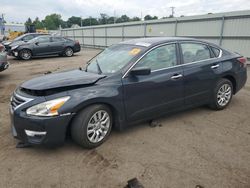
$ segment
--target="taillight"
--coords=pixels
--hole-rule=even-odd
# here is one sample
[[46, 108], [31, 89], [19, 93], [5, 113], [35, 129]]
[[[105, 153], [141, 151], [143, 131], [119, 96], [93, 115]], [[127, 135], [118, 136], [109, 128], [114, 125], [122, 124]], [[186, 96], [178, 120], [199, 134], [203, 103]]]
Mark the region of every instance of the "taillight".
[[247, 59], [244, 57], [239, 57], [241, 58], [237, 58], [238, 62], [241, 63], [245, 68], [247, 64]]
[[79, 41], [75, 41], [75, 44], [79, 45]]

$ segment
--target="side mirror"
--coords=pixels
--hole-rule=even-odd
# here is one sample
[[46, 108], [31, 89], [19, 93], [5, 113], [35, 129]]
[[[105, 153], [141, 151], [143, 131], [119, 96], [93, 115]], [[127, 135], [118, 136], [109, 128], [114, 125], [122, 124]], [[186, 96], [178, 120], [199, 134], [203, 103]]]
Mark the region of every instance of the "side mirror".
[[38, 45], [39, 43], [40, 42], [35, 42], [35, 45]]
[[131, 75], [136, 75], [134, 76], [139, 75], [149, 75], [151, 73], [151, 69], [148, 67], [136, 67], [138, 68], [133, 68], [130, 72]]

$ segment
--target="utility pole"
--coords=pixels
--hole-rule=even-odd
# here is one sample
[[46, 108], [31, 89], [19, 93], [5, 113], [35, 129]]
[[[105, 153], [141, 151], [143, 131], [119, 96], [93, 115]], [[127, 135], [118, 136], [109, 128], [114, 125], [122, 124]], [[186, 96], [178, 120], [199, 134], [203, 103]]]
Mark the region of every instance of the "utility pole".
[[176, 13], [174, 11], [175, 7], [174, 6], [170, 7], [171, 9], [171, 17], [174, 17], [174, 13]]
[[114, 25], [116, 21], [116, 11], [114, 9]]
[[82, 15], [81, 17], [81, 28], [82, 26]]
[[4, 35], [4, 29], [5, 31], [4, 22], [5, 22], [4, 18], [4, 14], [1, 14], [0, 21], [0, 34], [3, 35]]

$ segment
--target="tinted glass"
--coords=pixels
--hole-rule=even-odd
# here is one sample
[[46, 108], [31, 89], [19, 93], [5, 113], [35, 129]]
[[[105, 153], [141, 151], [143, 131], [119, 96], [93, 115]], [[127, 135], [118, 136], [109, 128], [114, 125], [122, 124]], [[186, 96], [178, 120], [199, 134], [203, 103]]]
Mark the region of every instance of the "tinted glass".
[[219, 57], [220, 53], [220, 50], [218, 48], [212, 47], [211, 48], [214, 53], [215, 57]]
[[182, 43], [181, 45], [183, 57], [184, 63], [188, 63], [208, 59], [210, 58], [210, 52], [207, 46], [203, 44], [191, 43]]
[[102, 73], [114, 73], [121, 69], [131, 61], [133, 57], [137, 55], [142, 51], [143, 47], [139, 46], [130, 45], [118, 44], [119, 45], [114, 45], [106, 49], [90, 61], [88, 67], [87, 66], [87, 71], [96, 73], [100, 72], [99, 68], [100, 68]]
[[37, 37], [37, 42], [41, 43], [45, 43], [50, 42], [50, 37], [39, 37], [38, 39]]
[[23, 38], [24, 41], [28, 41], [34, 38], [36, 36], [32, 35], [28, 35]]
[[151, 51], [140, 60], [141, 61], [137, 63], [135, 67], [147, 67], [151, 68], [152, 71], [165, 68], [171, 67], [177, 65], [176, 51], [176, 47], [175, 44], [170, 44], [168, 45], [162, 46], [155, 49]]
[[52, 40], [54, 42], [63, 42], [65, 40], [61, 37], [53, 37]]

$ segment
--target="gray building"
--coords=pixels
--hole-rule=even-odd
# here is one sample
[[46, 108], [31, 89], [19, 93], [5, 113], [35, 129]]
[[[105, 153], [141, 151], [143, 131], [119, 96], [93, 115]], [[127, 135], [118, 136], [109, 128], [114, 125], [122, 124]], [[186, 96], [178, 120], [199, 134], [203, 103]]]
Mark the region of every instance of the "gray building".
[[238, 52], [250, 59], [250, 9], [245, 11], [240, 11], [230, 12], [183, 17], [163, 19], [148, 21], [131, 22], [127, 23], [93, 26], [76, 28], [62, 29], [60, 34], [79, 41], [83, 46], [96, 47], [105, 47], [122, 41], [140, 37], [170, 36], [192, 37], [210, 41], [215, 43], [229, 50]]
[[4, 24], [5, 30], [4, 34], [7, 36], [11, 30], [12, 31], [25, 32], [25, 25], [23, 24], [18, 24], [10, 23], [6, 23]]

